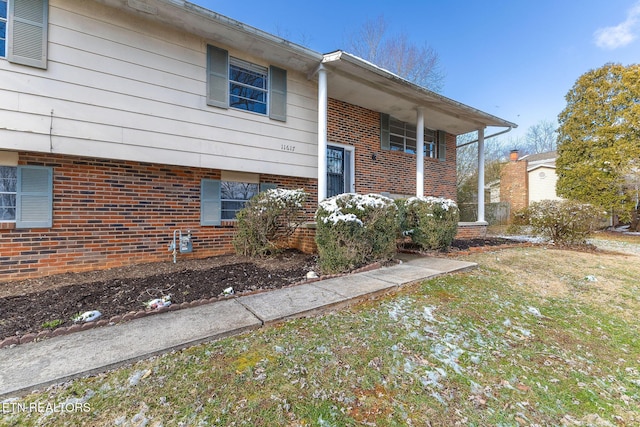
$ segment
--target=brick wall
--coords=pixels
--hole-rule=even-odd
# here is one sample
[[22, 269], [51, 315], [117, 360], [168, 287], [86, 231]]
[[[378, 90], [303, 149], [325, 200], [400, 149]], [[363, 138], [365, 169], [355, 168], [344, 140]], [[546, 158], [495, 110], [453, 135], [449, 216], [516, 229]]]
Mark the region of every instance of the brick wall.
[[[328, 142], [355, 146], [355, 189], [359, 194], [387, 192], [397, 194], [415, 195], [416, 155], [400, 152], [380, 149], [380, 113], [333, 99], [328, 99]], [[455, 200], [456, 194], [456, 138], [452, 135], [447, 135], [446, 150], [446, 161], [428, 158], [424, 160], [424, 193], [428, 196], [440, 196]], [[375, 154], [376, 160], [371, 158]]]
[[[213, 256], [233, 252], [231, 242], [234, 231], [234, 222], [227, 222], [220, 226], [200, 226], [200, 182], [203, 178], [220, 179], [220, 171], [132, 162], [93, 159], [43, 154], [20, 153], [19, 163], [53, 167], [53, 227], [45, 229], [16, 229], [14, 224], [4, 226], [0, 231], [3, 244], [0, 256], [0, 282], [20, 278], [36, 277], [70, 271], [85, 271], [144, 262], [163, 261], [172, 262], [172, 255], [167, 249], [175, 230], [193, 231], [193, 254], [178, 254], [179, 259]], [[317, 198], [317, 180], [270, 175], [261, 175], [261, 182], [275, 183], [284, 188], [303, 188], [311, 195], [304, 210], [313, 215]]]
[[526, 160], [511, 161], [504, 166], [501, 171], [500, 182], [500, 201], [510, 203], [510, 208], [511, 214], [528, 206], [528, 179], [527, 168], [528, 164]]
[[459, 222], [455, 239], [466, 239], [485, 238], [487, 233], [487, 227], [486, 223], [460, 223]]

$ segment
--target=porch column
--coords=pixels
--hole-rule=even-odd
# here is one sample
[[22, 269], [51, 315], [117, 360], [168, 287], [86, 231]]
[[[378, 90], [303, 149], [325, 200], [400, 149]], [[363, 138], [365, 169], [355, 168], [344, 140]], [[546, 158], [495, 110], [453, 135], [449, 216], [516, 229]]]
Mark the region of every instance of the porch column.
[[418, 106], [417, 111], [417, 123], [416, 128], [417, 128], [416, 151], [416, 196], [420, 197], [424, 195], [424, 124], [424, 112], [422, 108]]
[[478, 131], [478, 196], [477, 198], [478, 202], [477, 211], [478, 213], [477, 218], [477, 222], [485, 222], [485, 199], [484, 195], [485, 179], [485, 165], [484, 142], [484, 128], [480, 128]]
[[318, 155], [318, 184], [317, 188], [318, 194], [318, 204], [326, 198], [327, 190], [327, 112], [328, 108], [327, 103], [327, 75], [326, 68], [321, 64], [318, 68]]

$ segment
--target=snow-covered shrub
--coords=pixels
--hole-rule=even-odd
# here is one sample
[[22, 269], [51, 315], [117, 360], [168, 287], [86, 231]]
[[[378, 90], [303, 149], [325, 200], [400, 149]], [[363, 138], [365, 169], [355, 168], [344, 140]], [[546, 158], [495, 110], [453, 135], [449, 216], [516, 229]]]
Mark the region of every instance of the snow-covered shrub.
[[303, 206], [308, 194], [303, 190], [269, 189], [258, 194], [245, 203], [245, 207], [236, 214], [236, 233], [233, 239], [234, 248], [238, 254], [250, 256], [263, 256], [275, 253], [280, 250], [288, 247], [288, 240], [304, 220]]
[[363, 195], [351, 193], [346, 193], [322, 201], [316, 213], [316, 242], [318, 250], [320, 268], [325, 273], [335, 273], [347, 271], [375, 261], [389, 260], [394, 256], [396, 247], [395, 240], [397, 231], [396, 216], [397, 209], [392, 199], [376, 194]]
[[403, 234], [410, 237], [413, 243], [426, 250], [447, 250], [455, 237], [459, 220], [459, 210], [456, 203], [450, 199], [435, 197], [412, 197], [403, 201], [401, 224]]
[[556, 244], [572, 246], [577, 245], [585, 245], [587, 237], [595, 230], [601, 218], [603, 213], [591, 205], [565, 200], [544, 200], [531, 203], [527, 209], [520, 213], [528, 222], [534, 233], [550, 239]]

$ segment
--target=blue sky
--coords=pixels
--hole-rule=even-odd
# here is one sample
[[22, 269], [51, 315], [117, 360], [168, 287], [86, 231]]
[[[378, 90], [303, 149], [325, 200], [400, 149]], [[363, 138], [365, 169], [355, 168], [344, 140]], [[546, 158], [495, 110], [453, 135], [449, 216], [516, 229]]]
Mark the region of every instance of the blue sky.
[[554, 121], [566, 105], [564, 96], [583, 73], [612, 61], [626, 65], [640, 62], [640, 0], [497, 0], [489, 1], [467, 0], [423, 0], [419, 1], [359, 0], [332, 0], [301, 2], [274, 0], [267, 2], [245, 2], [234, 0], [194, 0], [197, 4], [242, 22], [301, 44], [322, 53], [345, 48], [347, 36], [369, 19], [385, 16], [391, 34], [405, 32], [416, 45], [429, 44], [439, 55], [441, 64], [446, 76], [442, 94], [453, 99], [518, 124], [519, 128], [508, 134], [510, 138], [523, 137], [529, 127], [543, 120]]

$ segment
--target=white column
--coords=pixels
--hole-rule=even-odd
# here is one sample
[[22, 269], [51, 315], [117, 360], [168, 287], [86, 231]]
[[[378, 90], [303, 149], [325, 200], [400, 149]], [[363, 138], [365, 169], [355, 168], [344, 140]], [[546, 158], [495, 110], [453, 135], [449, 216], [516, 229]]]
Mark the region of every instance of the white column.
[[484, 196], [485, 178], [485, 171], [484, 138], [484, 128], [480, 128], [478, 131], [478, 203], [477, 210], [478, 214], [477, 221], [480, 222], [485, 222], [485, 200]]
[[327, 194], [327, 118], [328, 114], [327, 97], [327, 73], [325, 67], [321, 64], [318, 69], [318, 189], [318, 203], [325, 199]]
[[417, 110], [417, 123], [416, 127], [417, 129], [416, 152], [416, 196], [420, 197], [424, 195], [424, 124], [424, 112], [422, 108], [418, 107]]

